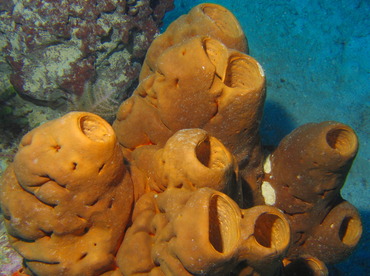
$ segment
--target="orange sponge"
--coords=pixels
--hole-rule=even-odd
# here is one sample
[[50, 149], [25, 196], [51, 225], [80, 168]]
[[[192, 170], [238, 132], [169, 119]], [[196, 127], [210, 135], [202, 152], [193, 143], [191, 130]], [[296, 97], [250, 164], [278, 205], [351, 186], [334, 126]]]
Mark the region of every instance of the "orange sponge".
[[277, 207], [285, 212], [290, 221], [292, 231], [293, 243], [289, 251], [289, 257], [296, 258], [303, 256], [311, 256], [325, 263], [334, 263], [343, 260], [353, 251], [361, 236], [362, 230], [361, 219], [355, 207], [342, 199], [340, 192], [358, 149], [358, 142], [356, 134], [349, 126], [333, 121], [318, 123], [309, 123], [298, 128], [282, 140], [278, 147], [267, 159], [264, 166], [265, 174], [262, 191], [266, 204]]
[[155, 39], [149, 48], [141, 71], [139, 80], [141, 81], [153, 73], [157, 70], [157, 58], [168, 48], [187, 39], [196, 36], [202, 36], [206, 35], [218, 40], [224, 44], [229, 48], [248, 53], [248, 46], [246, 38], [242, 29], [238, 21], [232, 13], [222, 6], [210, 3], [204, 3], [198, 5], [191, 9], [189, 13], [180, 17], [169, 25], [166, 31]]
[[240, 263], [257, 273], [253, 275], [274, 275], [279, 267], [280, 259], [288, 248], [290, 241], [289, 225], [283, 214], [275, 208], [267, 206], [258, 206], [245, 210], [241, 210], [236, 203], [224, 194], [209, 188], [201, 188], [193, 191], [184, 188], [169, 188], [165, 192], [158, 194], [151, 192], [141, 197], [135, 206], [132, 225], [127, 231], [121, 247], [117, 255], [117, 262], [124, 275], [228, 275]]
[[89, 113], [74, 112], [40, 126], [24, 136], [14, 162], [7, 170], [3, 178], [1, 190], [1, 206], [4, 213], [5, 221], [12, 245], [24, 257], [26, 266], [33, 274], [48, 275], [96, 275], [96, 271], [103, 272], [115, 269], [114, 257], [122, 239], [131, 210], [133, 201], [133, 189], [131, 180], [123, 164], [123, 157], [114, 133], [109, 124], [96, 115]]
[[[256, 60], [240, 52], [226, 48], [224, 44], [214, 39], [207, 37], [197, 36], [171, 47], [158, 58], [157, 65], [157, 71], [141, 82], [131, 98], [125, 101], [121, 106], [117, 114], [117, 118], [113, 125], [121, 145], [127, 148], [134, 149], [139, 146], [152, 144], [163, 146], [169, 137], [179, 130], [187, 128], [203, 128], [218, 139], [236, 155], [239, 161], [259, 146], [258, 129], [265, 97], [265, 79], [263, 70]], [[142, 118], [151, 118], [148, 121]]]

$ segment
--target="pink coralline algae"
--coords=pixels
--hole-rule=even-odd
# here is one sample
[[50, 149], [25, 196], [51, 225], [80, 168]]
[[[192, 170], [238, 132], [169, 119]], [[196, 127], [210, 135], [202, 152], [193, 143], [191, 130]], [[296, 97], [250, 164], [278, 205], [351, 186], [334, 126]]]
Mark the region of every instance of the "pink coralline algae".
[[165, 13], [173, 7], [173, 0], [166, 0], [154, 1], [149, 0], [133, 1], [94, 0], [90, 1], [63, 0], [59, 1], [51, 0], [41, 0], [19, 1], [12, 0], [0, 4], [1, 13], [0, 18], [0, 45], [3, 57], [11, 66], [12, 70], [10, 77], [11, 83], [22, 96], [37, 104], [51, 106], [65, 106], [67, 102], [77, 109], [89, 110], [89, 106], [81, 107], [81, 105], [94, 105], [96, 100], [93, 94], [93, 99], [81, 104], [81, 97], [86, 91], [99, 90], [103, 86], [109, 97], [119, 101], [127, 95], [130, 87], [138, 76], [141, 68], [140, 64], [147, 49], [158, 32], [158, 28]]
[[8, 241], [7, 234], [6, 236], [6, 231], [3, 220], [1, 220], [0, 225], [0, 261], [2, 265], [0, 267], [0, 275], [11, 275], [22, 267], [21, 262], [22, 264], [22, 259], [20, 255], [13, 250]]

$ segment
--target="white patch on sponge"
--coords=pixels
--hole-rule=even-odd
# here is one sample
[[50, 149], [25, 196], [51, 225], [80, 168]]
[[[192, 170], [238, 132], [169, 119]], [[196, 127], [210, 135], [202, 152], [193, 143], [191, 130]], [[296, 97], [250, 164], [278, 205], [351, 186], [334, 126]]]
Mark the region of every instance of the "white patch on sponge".
[[265, 161], [263, 166], [265, 174], [266, 173], [271, 173], [271, 163], [270, 156], [272, 155], [268, 155]]
[[257, 63], [260, 75], [263, 77], [265, 76], [264, 70], [263, 70], [262, 66], [258, 63]]
[[266, 205], [274, 205], [276, 202], [276, 194], [274, 189], [269, 182], [265, 181], [264, 180], [261, 187], [262, 191], [262, 195], [264, 199]]

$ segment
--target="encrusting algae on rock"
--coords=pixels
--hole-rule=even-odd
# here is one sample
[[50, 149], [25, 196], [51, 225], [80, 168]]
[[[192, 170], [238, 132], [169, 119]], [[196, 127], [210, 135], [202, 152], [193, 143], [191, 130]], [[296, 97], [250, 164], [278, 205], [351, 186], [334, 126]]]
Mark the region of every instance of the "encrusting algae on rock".
[[258, 135], [265, 95], [265, 75], [259, 63], [247, 54], [247, 41], [236, 18], [226, 8], [213, 4], [201, 4], [171, 24], [166, 32], [155, 39], [146, 56], [138, 87], [130, 98], [122, 103], [112, 127], [97, 115], [84, 112], [74, 112], [40, 126], [24, 136], [15, 159], [2, 178], [0, 200], [11, 245], [24, 259], [24, 273], [31, 275], [295, 275], [328, 275], [326, 264], [341, 261], [353, 251], [361, 236], [362, 226], [357, 210], [340, 196], [340, 191], [357, 151], [357, 138], [351, 127], [335, 122], [304, 125], [288, 135], [270, 155], [266, 155]]

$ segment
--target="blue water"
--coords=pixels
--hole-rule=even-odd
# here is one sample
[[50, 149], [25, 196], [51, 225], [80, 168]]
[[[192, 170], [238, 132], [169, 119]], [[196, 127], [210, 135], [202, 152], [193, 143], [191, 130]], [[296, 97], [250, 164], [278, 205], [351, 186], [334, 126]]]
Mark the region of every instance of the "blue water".
[[[308, 122], [316, 122], [334, 120], [350, 125], [356, 132], [360, 141], [360, 149], [342, 192], [342, 196], [358, 208], [362, 216], [364, 227], [363, 236], [358, 247], [349, 259], [331, 268], [331, 275], [370, 275], [370, 240], [369, 228], [370, 224], [370, 197], [368, 176], [370, 172], [370, 146], [369, 142], [370, 132], [370, 0], [341, 0], [279, 0], [275, 1], [259, 0], [252, 1], [236, 0], [234, 1], [210, 1], [224, 6], [233, 12], [240, 22], [248, 38], [250, 49], [250, 55], [257, 59], [264, 68], [267, 78], [267, 98], [262, 129], [263, 142], [267, 145], [276, 145], [285, 135], [298, 126]], [[203, 1], [175, 0], [175, 9], [166, 15], [164, 28], [175, 19]]]

